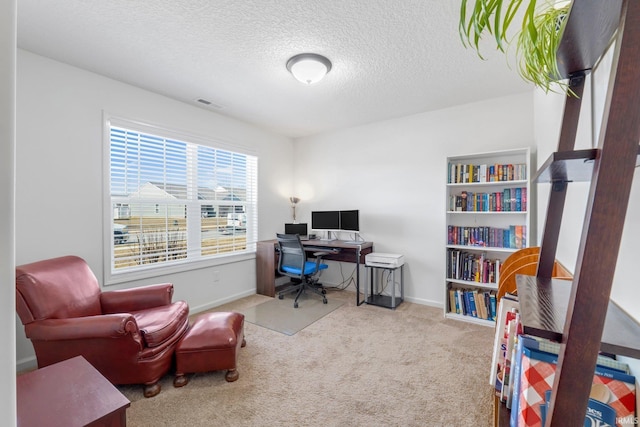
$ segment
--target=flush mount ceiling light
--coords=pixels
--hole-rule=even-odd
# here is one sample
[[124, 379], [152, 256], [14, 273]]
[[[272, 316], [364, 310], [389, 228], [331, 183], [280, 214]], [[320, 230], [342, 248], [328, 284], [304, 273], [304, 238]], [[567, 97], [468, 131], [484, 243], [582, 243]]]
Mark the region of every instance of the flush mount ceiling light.
[[331, 62], [325, 57], [317, 54], [309, 53], [305, 53], [296, 55], [289, 59], [286, 65], [287, 68], [296, 79], [305, 84], [310, 85], [318, 82], [331, 70], [332, 66]]

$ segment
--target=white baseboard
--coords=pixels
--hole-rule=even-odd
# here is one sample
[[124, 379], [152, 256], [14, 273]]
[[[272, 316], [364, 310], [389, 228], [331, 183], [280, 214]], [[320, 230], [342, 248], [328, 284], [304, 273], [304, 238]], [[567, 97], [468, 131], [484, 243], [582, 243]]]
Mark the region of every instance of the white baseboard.
[[200, 313], [206, 311], [235, 300], [255, 294], [257, 289], [253, 288], [230, 296], [204, 304], [196, 306], [190, 306], [190, 314]]
[[37, 360], [35, 356], [36, 355], [28, 357], [27, 357], [16, 361], [16, 372], [19, 373], [33, 370], [37, 368]]

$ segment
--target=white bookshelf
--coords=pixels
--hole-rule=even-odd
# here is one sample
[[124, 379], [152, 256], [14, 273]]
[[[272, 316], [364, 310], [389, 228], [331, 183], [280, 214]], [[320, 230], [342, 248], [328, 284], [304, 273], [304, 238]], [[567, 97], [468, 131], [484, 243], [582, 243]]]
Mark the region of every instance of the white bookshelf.
[[[536, 245], [533, 241], [536, 232], [532, 229], [531, 212], [535, 199], [530, 183], [531, 163], [531, 153], [529, 148], [515, 149], [447, 157], [446, 196], [445, 261], [444, 315], [448, 318], [490, 326], [494, 326], [494, 321], [483, 317], [476, 305], [476, 315], [466, 314], [456, 308], [451, 300], [450, 290], [459, 291], [457, 307], [468, 304], [463, 292], [475, 292], [473, 297], [487, 299], [485, 295], [497, 294], [500, 266], [509, 255], [521, 248]], [[490, 300], [486, 317], [490, 317]], [[500, 164], [502, 175], [497, 171]]]

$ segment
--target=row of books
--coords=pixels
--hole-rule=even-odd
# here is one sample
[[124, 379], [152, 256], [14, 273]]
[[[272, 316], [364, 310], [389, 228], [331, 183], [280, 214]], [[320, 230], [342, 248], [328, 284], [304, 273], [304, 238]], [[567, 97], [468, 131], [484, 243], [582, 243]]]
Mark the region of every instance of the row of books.
[[[510, 426], [515, 427], [543, 427], [552, 391], [560, 344], [546, 339], [524, 334], [521, 322], [517, 297], [508, 294], [499, 301], [491, 369], [490, 384], [494, 386], [496, 395], [511, 410]], [[600, 354], [598, 358], [593, 378], [593, 383], [584, 425], [589, 426], [611, 426], [624, 427], [634, 425], [636, 404], [635, 378], [630, 373], [629, 366], [608, 355]]]
[[447, 277], [453, 279], [477, 282], [491, 284], [496, 284], [500, 267], [500, 259], [488, 259], [485, 253], [472, 253], [454, 249], [447, 249]]
[[449, 245], [457, 245], [487, 247], [502, 248], [521, 249], [527, 247], [526, 229], [526, 225], [512, 225], [507, 228], [500, 228], [484, 226], [473, 227], [448, 225], [448, 235], [447, 240]]
[[516, 188], [505, 188], [502, 192], [482, 193], [484, 192], [476, 193], [464, 191], [458, 194], [449, 196], [448, 207], [450, 211], [500, 212], [527, 212], [527, 187], [518, 187]]
[[449, 312], [487, 320], [495, 320], [496, 313], [497, 309], [496, 304], [496, 295], [494, 291], [485, 291], [474, 289], [449, 288]]
[[473, 164], [449, 163], [448, 168], [448, 183], [482, 183], [487, 182], [510, 181], [527, 180], [527, 175], [526, 164], [481, 164], [477, 165]]

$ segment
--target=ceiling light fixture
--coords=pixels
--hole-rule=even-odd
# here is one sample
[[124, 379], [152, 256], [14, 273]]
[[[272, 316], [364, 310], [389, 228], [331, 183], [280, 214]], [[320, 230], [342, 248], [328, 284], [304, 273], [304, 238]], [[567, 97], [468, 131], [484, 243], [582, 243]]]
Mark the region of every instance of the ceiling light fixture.
[[310, 85], [318, 82], [331, 70], [332, 66], [331, 62], [325, 57], [317, 54], [309, 53], [303, 53], [294, 56], [289, 59], [286, 66], [289, 71], [296, 79], [305, 84]]

